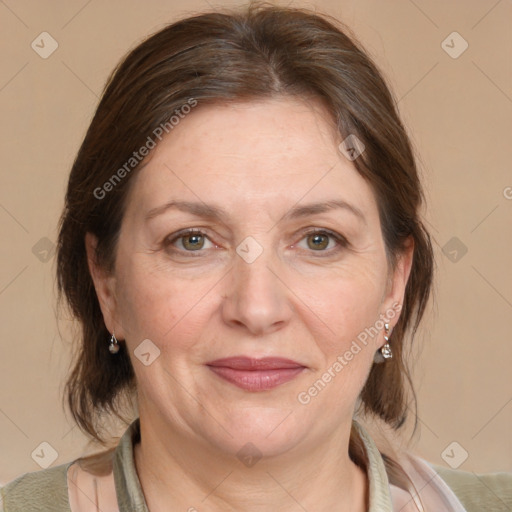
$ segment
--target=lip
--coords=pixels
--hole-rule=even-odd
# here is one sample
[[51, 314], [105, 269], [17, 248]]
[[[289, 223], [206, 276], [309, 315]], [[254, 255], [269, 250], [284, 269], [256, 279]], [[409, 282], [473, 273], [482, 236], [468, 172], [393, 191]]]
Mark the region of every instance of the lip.
[[289, 359], [278, 357], [254, 358], [246, 356], [234, 356], [215, 360], [207, 363], [208, 366], [231, 368], [237, 370], [246, 370], [250, 371], [261, 370], [283, 369], [300, 368], [298, 367], [304, 368], [304, 365]]
[[289, 359], [272, 357], [262, 358], [259, 359], [243, 356], [218, 359], [206, 364], [216, 375], [240, 388], [250, 391], [263, 391], [271, 389], [290, 381], [305, 370], [306, 367], [295, 361]]

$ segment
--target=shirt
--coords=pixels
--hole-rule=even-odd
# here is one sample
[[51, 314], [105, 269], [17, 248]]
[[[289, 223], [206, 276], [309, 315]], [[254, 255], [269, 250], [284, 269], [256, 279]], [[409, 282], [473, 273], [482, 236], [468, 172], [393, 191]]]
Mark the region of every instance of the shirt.
[[[34, 512], [38, 511], [69, 512], [101, 511], [106, 512], [149, 512], [135, 467], [133, 447], [140, 439], [140, 422], [138, 417], [124, 433], [115, 449], [105, 453], [106, 470], [94, 475], [79, 466], [80, 459], [51, 468], [24, 474], [0, 489], [0, 512]], [[363, 442], [368, 461], [367, 473], [368, 481], [369, 512], [456, 512], [512, 512], [512, 473], [473, 474], [469, 472], [452, 470], [431, 464], [416, 456], [409, 455], [399, 462], [410, 477], [425, 508], [416, 508], [414, 499], [408, 492], [389, 482], [383, 457], [365, 428], [358, 421], [352, 420], [357, 432]]]

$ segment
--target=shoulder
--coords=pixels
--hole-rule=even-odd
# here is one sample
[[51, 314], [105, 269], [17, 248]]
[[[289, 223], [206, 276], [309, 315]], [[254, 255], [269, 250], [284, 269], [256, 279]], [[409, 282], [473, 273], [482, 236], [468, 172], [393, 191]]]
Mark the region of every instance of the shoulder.
[[51, 510], [53, 512], [71, 512], [70, 499], [74, 510], [90, 510], [91, 504], [96, 505], [96, 510], [100, 510], [99, 505], [96, 501], [100, 493], [103, 502], [111, 504], [111, 510], [116, 509], [117, 500], [112, 473], [112, 462], [115, 448], [106, 451], [80, 458], [64, 464], [43, 470], [27, 473], [17, 478], [0, 489], [0, 512], [35, 512]]
[[469, 512], [485, 510], [487, 512], [507, 512], [512, 510], [512, 473], [505, 472], [485, 473], [476, 473], [459, 470], [450, 469], [434, 464], [429, 464], [447, 484], [456, 495], [462, 504]]
[[60, 465], [50, 468], [24, 474], [0, 488], [0, 511], [5, 512], [34, 512], [44, 510], [52, 510], [56, 512], [70, 512], [67, 485], [67, 470], [72, 462]]

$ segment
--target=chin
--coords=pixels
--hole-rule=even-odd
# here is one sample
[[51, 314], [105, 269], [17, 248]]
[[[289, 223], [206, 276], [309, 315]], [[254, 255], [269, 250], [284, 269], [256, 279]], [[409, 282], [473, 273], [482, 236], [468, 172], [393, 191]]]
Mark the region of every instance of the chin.
[[212, 435], [213, 431], [209, 431], [208, 441], [223, 451], [239, 458], [247, 451], [253, 451], [260, 456], [270, 457], [280, 455], [287, 452], [299, 443], [306, 435], [309, 430], [305, 422], [297, 423], [296, 413], [284, 408], [280, 409], [259, 407], [242, 409], [238, 412], [230, 415], [228, 419], [221, 422], [224, 429], [214, 428], [216, 434]]

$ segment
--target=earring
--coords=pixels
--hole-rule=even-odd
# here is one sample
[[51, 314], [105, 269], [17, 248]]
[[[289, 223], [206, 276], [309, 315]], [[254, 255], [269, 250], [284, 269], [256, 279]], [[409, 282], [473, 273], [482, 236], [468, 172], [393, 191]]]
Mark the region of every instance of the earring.
[[391, 348], [389, 344], [389, 337], [391, 332], [389, 324], [387, 323], [384, 324], [385, 330], [384, 338], [386, 342], [381, 348], [377, 350], [374, 356], [374, 363], [383, 363], [388, 359], [392, 358], [392, 352]]
[[109, 350], [111, 354], [115, 354], [119, 352], [120, 347], [114, 333], [113, 332], [110, 341]]

